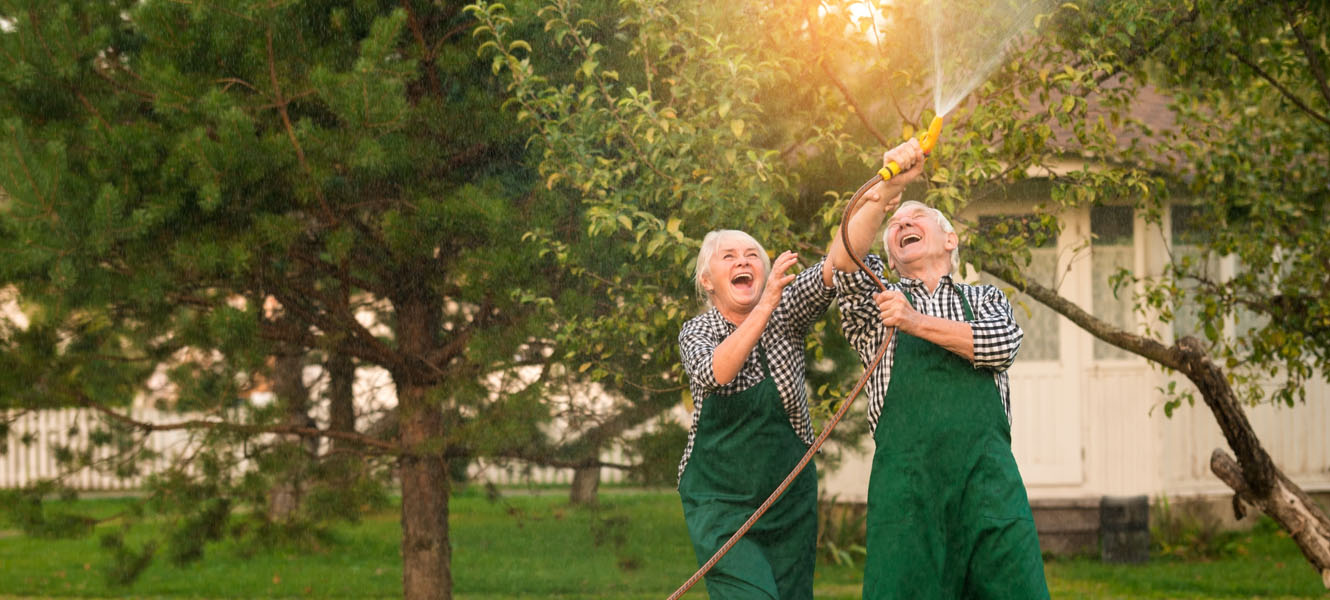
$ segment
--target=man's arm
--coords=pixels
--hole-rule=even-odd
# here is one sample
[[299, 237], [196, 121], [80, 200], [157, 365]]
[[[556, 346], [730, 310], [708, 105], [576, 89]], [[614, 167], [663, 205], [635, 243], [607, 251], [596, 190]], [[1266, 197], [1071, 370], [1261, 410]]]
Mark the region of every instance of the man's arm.
[[[857, 269], [849, 272], [837, 272], [836, 277], [836, 288], [838, 308], [841, 314], [841, 326], [844, 336], [859, 356], [862, 364], [866, 366], [873, 358], [885, 337], [885, 330], [878, 316], [878, 311], [873, 299], [873, 294], [878, 291], [877, 286], [869, 276]], [[876, 274], [881, 277], [884, 271], [884, 265], [881, 259], [875, 255], [868, 255], [864, 263]]]
[[972, 362], [974, 358], [975, 339], [970, 323], [926, 315], [914, 309], [900, 290], [889, 290], [874, 296], [882, 323], [889, 327], [896, 327], [906, 333], [933, 343]]
[[827, 258], [823, 258], [820, 262], [802, 271], [795, 277], [794, 281], [783, 290], [781, 301], [775, 310], [780, 314], [784, 336], [803, 339], [811, 325], [824, 314], [835, 296], [835, 288], [825, 284], [825, 277]]
[[990, 285], [975, 287], [979, 299], [974, 308], [976, 320], [971, 324], [973, 332], [973, 354], [972, 361], [975, 367], [981, 367], [1003, 372], [1013, 364], [1023, 338], [1023, 331], [1015, 321], [1012, 308], [1008, 299], [998, 288]]
[[[912, 138], [884, 154], [884, 166], [890, 161], [896, 162], [905, 169], [889, 180], [878, 183], [864, 194], [865, 203], [853, 217], [847, 227], [850, 243], [857, 256], [862, 259], [867, 255], [887, 214], [900, 204], [902, 191], [923, 172], [924, 156], [918, 140]], [[833, 285], [833, 271], [852, 272], [858, 268], [843, 245], [839, 227], [834, 230], [826, 261], [823, 266], [823, 282], [828, 288]]]

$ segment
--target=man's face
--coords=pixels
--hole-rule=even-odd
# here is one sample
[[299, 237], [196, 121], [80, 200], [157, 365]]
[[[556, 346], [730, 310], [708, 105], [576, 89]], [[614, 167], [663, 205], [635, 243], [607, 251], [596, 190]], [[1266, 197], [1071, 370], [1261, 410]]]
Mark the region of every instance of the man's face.
[[957, 244], [957, 235], [943, 230], [932, 210], [922, 206], [910, 206], [895, 213], [888, 222], [885, 238], [889, 257], [893, 266], [902, 276], [919, 276], [924, 265], [934, 265], [940, 261], [946, 264], [946, 272], [950, 272], [950, 254]]
[[737, 237], [722, 238], [708, 264], [708, 271], [703, 276], [703, 286], [712, 291], [712, 303], [723, 311], [747, 313], [756, 305], [763, 288], [766, 273], [759, 249], [745, 240]]

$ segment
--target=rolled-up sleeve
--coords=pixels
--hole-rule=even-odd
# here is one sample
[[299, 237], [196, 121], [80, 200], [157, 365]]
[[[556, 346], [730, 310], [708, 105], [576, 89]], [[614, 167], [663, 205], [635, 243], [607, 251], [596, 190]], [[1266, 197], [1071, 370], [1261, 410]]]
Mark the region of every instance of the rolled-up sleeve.
[[1000, 371], [1008, 369], [1014, 361], [1023, 338], [1023, 332], [1014, 319], [1013, 310], [1006, 296], [995, 286], [981, 286], [978, 303], [975, 309], [975, 320], [972, 324], [974, 347], [974, 366]]
[[826, 258], [800, 272], [794, 281], [783, 290], [779, 309], [786, 312], [785, 318], [777, 320], [785, 323], [787, 336], [801, 338], [805, 336], [811, 324], [824, 314], [836, 295], [834, 287], [825, 287], [822, 280], [822, 269]]
[[681, 361], [687, 375], [695, 388], [709, 392], [719, 387], [714, 375], [713, 364], [714, 351], [721, 341], [716, 338], [716, 334], [700, 324], [697, 318], [685, 323], [678, 338], [679, 342]]

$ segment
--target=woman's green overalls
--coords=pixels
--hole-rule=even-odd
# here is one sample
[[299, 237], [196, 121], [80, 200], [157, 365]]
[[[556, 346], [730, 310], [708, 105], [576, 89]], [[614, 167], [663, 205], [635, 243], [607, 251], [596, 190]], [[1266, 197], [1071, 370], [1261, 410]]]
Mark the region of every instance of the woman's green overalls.
[[[870, 600], [975, 598], [1024, 600], [1049, 598], [1036, 531], [1025, 490], [1010, 448], [1010, 428], [992, 372], [975, 368], [966, 360], [933, 343], [898, 331], [889, 385], [874, 438], [876, 446], [869, 488], [867, 527], [867, 558], [863, 597]], [[958, 288], [967, 322], [975, 319], [970, 305]]]
[[[679, 486], [686, 521], [699, 565], [703, 564], [731, 537], [795, 466], [808, 448], [793, 430], [759, 342], [758, 350], [765, 378], [755, 386], [732, 395], [711, 394], [704, 399], [693, 446]], [[707, 589], [711, 599], [811, 599], [817, 528], [817, 478], [815, 466], [810, 463], [779, 499], [705, 576]]]

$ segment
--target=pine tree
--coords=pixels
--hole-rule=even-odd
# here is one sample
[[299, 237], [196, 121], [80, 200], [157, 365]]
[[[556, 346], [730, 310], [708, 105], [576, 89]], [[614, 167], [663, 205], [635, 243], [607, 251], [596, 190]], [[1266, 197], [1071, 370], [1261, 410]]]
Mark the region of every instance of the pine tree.
[[[512, 363], [543, 328], [534, 320], [541, 312], [519, 292], [547, 297], [548, 262], [520, 235], [560, 214], [523, 165], [526, 131], [501, 109], [501, 88], [477, 57], [471, 19], [457, 2], [236, 2], [79, 1], [8, 2], [0, 11], [0, 115], [0, 187], [6, 195], [0, 215], [1, 280], [13, 288], [31, 323], [5, 332], [0, 408], [25, 409], [80, 405], [101, 409], [128, 438], [175, 424], [130, 422], [123, 410], [158, 365], [170, 365], [178, 406], [214, 416], [191, 423], [220, 445], [262, 432], [334, 438], [338, 447], [395, 456], [401, 480], [405, 598], [451, 597], [448, 524], [449, 456], [466, 456], [492, 434], [488, 419], [547, 419], [527, 401], [525, 413], [477, 411], [488, 395], [480, 377]], [[397, 434], [385, 440], [344, 430], [330, 432], [276, 416], [240, 422], [227, 419], [245, 375], [264, 373], [267, 356], [315, 352], [389, 370], [400, 402]]]

